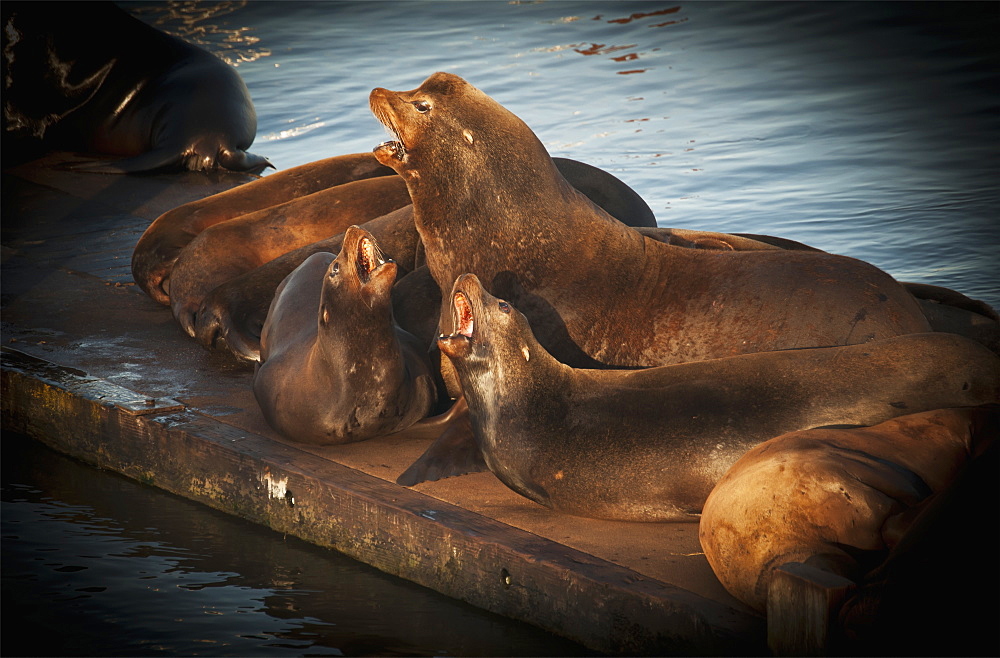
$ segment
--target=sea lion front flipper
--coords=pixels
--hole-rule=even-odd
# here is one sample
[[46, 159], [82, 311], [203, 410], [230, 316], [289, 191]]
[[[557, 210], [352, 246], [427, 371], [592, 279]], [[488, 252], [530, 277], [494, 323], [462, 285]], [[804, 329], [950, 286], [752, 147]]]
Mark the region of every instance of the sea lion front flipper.
[[397, 478], [396, 483], [405, 486], [413, 486], [422, 482], [431, 481], [488, 470], [481, 451], [475, 440], [466, 402], [464, 396], [459, 398], [449, 411], [435, 419], [427, 419], [431, 422], [444, 421], [444, 429], [434, 442], [412, 465]]

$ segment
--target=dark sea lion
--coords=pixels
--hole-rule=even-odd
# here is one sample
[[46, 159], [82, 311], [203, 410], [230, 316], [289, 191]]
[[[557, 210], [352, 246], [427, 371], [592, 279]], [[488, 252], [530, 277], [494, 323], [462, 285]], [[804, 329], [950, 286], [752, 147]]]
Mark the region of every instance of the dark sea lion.
[[[725, 588], [734, 596], [759, 611], [765, 611], [769, 584], [774, 569], [790, 562], [805, 563], [857, 581], [905, 539], [919, 512], [936, 496], [947, 490], [974, 456], [982, 452], [1000, 428], [996, 407], [933, 410], [901, 416], [870, 427], [845, 429], [815, 429], [784, 434], [756, 446], [740, 458], [717, 483], [704, 506], [699, 533], [706, 557]], [[954, 559], [940, 554], [941, 561]]]
[[264, 158], [247, 152], [256, 135], [257, 117], [247, 88], [235, 69], [207, 51], [151, 27], [111, 3], [51, 2], [3, 2], [4, 34], [4, 107], [6, 144], [30, 149], [36, 141], [41, 148], [82, 151], [123, 157], [116, 162], [91, 162], [77, 168], [100, 173], [135, 173], [171, 168], [197, 170], [225, 169], [258, 173], [271, 164]]
[[212, 225], [197, 235], [181, 252], [171, 272], [168, 291], [174, 316], [189, 335], [193, 336], [197, 311], [206, 295], [218, 285], [295, 249], [344, 232], [350, 225], [361, 224], [409, 205], [409, 198], [405, 184], [396, 176], [364, 179], [336, 186], [275, 206]]
[[536, 339], [527, 319], [514, 306], [489, 294], [474, 274], [459, 276], [441, 312], [455, 330], [437, 343], [458, 372], [476, 440], [491, 471], [512, 490], [554, 510], [581, 516], [633, 521], [696, 521], [712, 488], [732, 464], [755, 445], [786, 432], [833, 425], [871, 425], [905, 414], [945, 407], [986, 404], [1000, 400], [1000, 359], [976, 342], [946, 333], [910, 334], [854, 345], [757, 353], [635, 370], [575, 369], [554, 359]]
[[253, 391], [268, 423], [286, 438], [297, 442], [324, 445], [354, 442], [406, 429], [429, 414], [436, 400], [436, 390], [427, 356], [427, 346], [399, 327], [392, 315], [391, 290], [397, 276], [396, 264], [386, 258], [371, 234], [354, 225], [346, 230], [339, 255], [320, 253], [311, 255], [282, 282], [275, 294], [261, 337], [261, 362], [254, 376]]
[[[266, 266], [267, 272], [250, 275], [250, 270], [265, 259], [264, 255], [228, 251], [228, 240], [214, 238], [228, 229], [220, 229], [202, 240], [218, 243], [213, 246], [201, 245], [196, 255], [194, 246], [185, 250], [182, 263], [173, 266], [189, 272], [173, 276], [193, 284], [179, 286], [174, 281], [170, 294], [172, 307], [184, 310], [177, 318], [186, 329], [193, 325], [196, 338], [205, 346], [224, 345], [240, 358], [257, 359], [259, 332], [274, 286], [302, 261], [297, 259], [328, 248], [303, 249], [310, 243], [295, 233], [286, 233], [280, 238], [269, 227], [266, 214], [277, 209], [271, 208], [256, 215], [257, 233], [250, 235], [241, 230], [244, 250], [252, 250], [257, 243], [267, 245], [267, 258], [283, 248], [293, 255]], [[652, 213], [639, 196], [626, 184], [611, 174], [577, 161], [557, 157], [554, 161], [560, 171], [565, 170], [571, 185], [578, 185], [601, 202], [608, 212], [628, 225], [649, 228], [655, 224]], [[308, 212], [316, 224], [311, 227], [311, 236], [328, 230], [332, 236], [342, 229], [342, 222], [326, 224], [323, 215]], [[308, 197], [289, 201], [284, 208], [288, 214], [299, 214], [297, 204], [313, 205]], [[227, 341], [216, 341], [220, 333], [232, 338]], [[418, 236], [413, 232], [414, 241], [420, 242]]]
[[134, 280], [150, 297], [162, 304], [169, 305], [168, 278], [179, 253], [200, 233], [212, 225], [312, 195], [316, 192], [354, 181], [396, 174], [393, 170], [378, 163], [371, 152], [337, 156], [279, 171], [259, 179], [220, 193], [179, 206], [158, 217], [144, 232], [133, 251], [132, 270]]

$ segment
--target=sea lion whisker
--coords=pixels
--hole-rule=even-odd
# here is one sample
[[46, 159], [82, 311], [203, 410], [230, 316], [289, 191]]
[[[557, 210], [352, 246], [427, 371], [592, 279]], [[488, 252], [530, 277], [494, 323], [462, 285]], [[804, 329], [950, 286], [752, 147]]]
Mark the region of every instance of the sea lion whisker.
[[404, 162], [407, 149], [400, 132], [396, 126], [390, 113], [380, 106], [372, 102], [370, 106], [375, 116], [383, 126], [389, 135], [390, 139], [382, 142], [376, 147], [376, 151], [383, 148], [391, 150], [393, 157]]

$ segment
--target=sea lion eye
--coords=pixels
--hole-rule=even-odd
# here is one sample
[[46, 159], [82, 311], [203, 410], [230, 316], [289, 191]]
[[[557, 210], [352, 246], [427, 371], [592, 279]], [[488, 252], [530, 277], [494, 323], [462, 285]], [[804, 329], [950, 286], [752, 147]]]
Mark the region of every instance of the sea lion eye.
[[339, 273], [339, 268], [340, 268], [339, 264], [340, 263], [335, 261], [332, 265], [330, 269], [330, 274], [331, 276], [335, 275]]
[[421, 101], [412, 101], [411, 103], [419, 113], [428, 113], [431, 109], [431, 105], [426, 101], [419, 100]]
[[500, 311], [506, 314], [509, 314], [511, 309], [508, 303], [504, 301], [499, 301], [498, 306]]

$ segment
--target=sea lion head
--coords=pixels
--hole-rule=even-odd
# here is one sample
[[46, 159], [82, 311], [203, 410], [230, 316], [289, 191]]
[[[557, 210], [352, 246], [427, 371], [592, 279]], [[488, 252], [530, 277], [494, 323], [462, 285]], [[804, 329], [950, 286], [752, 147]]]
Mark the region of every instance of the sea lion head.
[[450, 316], [442, 319], [441, 326], [452, 326], [455, 330], [449, 335], [441, 335], [438, 339], [439, 349], [452, 361], [459, 373], [464, 388], [486, 386], [492, 382], [514, 382], [522, 379], [516, 375], [522, 365], [545, 354], [533, 335], [526, 317], [506, 301], [494, 297], [486, 291], [478, 277], [473, 274], [464, 274], [455, 281], [450, 297], [450, 304], [442, 304], [442, 314]]
[[516, 116], [490, 97], [460, 77], [449, 73], [438, 72], [430, 76], [416, 89], [409, 91], [393, 91], [376, 87], [370, 94], [370, 106], [373, 113], [394, 137], [376, 147], [374, 153], [379, 162], [392, 168], [411, 184], [437, 175], [452, 180], [485, 177], [492, 179], [500, 175], [516, 186], [518, 173], [537, 177], [537, 167], [526, 167], [524, 172], [518, 172], [515, 163], [537, 161], [539, 157], [552, 163], [546, 150], [528, 126]]
[[[391, 290], [396, 278], [397, 266], [393, 261], [385, 256], [374, 237], [367, 231], [357, 226], [351, 226], [345, 233], [340, 252], [326, 271], [321, 296], [318, 321], [320, 335], [336, 334], [355, 335], [363, 333], [358, 327], [391, 325]], [[344, 317], [347, 321], [333, 321]]]

